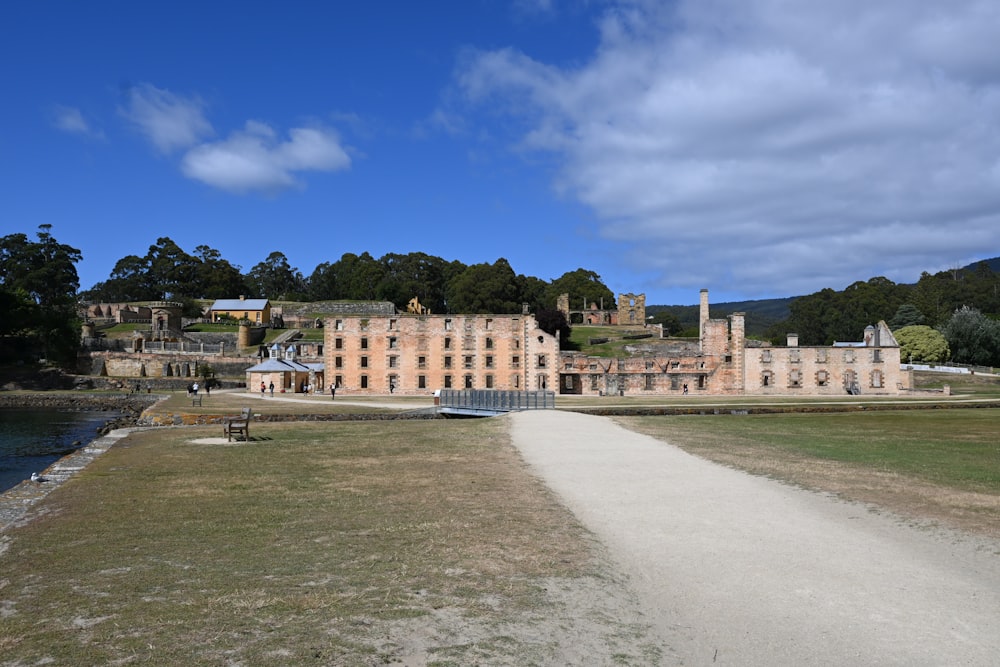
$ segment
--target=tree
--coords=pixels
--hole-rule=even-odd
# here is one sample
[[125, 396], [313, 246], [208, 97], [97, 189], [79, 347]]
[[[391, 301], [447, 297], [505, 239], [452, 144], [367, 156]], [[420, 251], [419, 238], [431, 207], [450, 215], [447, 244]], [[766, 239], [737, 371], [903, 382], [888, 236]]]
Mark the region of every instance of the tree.
[[893, 331], [907, 327], [924, 324], [926, 320], [921, 312], [912, 304], [902, 304], [897, 309], [895, 314], [888, 324]]
[[523, 307], [517, 286], [516, 275], [506, 259], [500, 258], [492, 265], [484, 263], [470, 266], [449, 282], [446, 292], [448, 312], [457, 313], [520, 313]]
[[597, 273], [579, 268], [574, 271], [565, 273], [551, 282], [546, 292], [547, 307], [554, 307], [559, 296], [563, 294], [568, 294], [571, 302], [571, 309], [575, 309], [574, 304], [581, 304], [585, 309], [592, 303], [597, 304], [605, 309], [611, 309], [615, 307], [615, 301], [614, 294], [601, 280]]
[[238, 266], [234, 266], [221, 257], [221, 252], [205, 245], [200, 245], [195, 248], [195, 257], [198, 261], [195, 266], [195, 291], [187, 296], [210, 299], [231, 298], [246, 294], [248, 290], [243, 276]]
[[38, 242], [31, 242], [25, 234], [13, 234], [0, 238], [0, 284], [9, 291], [21, 291], [32, 301], [38, 305], [47, 308], [70, 305], [74, 303], [79, 284], [79, 280], [75, 265], [83, 258], [80, 251], [67, 245], [59, 244], [50, 233], [51, 225], [39, 225]]
[[25, 234], [13, 234], [0, 238], [0, 302], [3, 306], [4, 318], [10, 319], [0, 331], [17, 337], [6, 348], [20, 359], [35, 354], [60, 364], [68, 365], [74, 363], [79, 343], [79, 324], [75, 311], [75, 300], [79, 282], [75, 265], [82, 257], [80, 250], [57, 242], [50, 232], [51, 225], [39, 225], [38, 241], [31, 242]]
[[941, 331], [947, 340], [952, 352], [952, 360], [958, 363], [993, 366], [1000, 365], [1000, 322], [989, 319], [976, 309], [964, 306], [955, 311]]
[[942, 333], [926, 325], [912, 325], [899, 329], [893, 333], [900, 346], [900, 358], [903, 363], [913, 362], [938, 363], [946, 361], [950, 356], [948, 341]]
[[275, 300], [299, 300], [304, 297], [306, 284], [301, 274], [297, 269], [290, 266], [285, 255], [278, 251], [274, 251], [262, 262], [251, 268], [248, 277], [248, 283], [253, 287], [257, 297]]
[[568, 349], [570, 342], [570, 338], [572, 331], [564, 313], [555, 309], [545, 309], [537, 311], [535, 317], [540, 329], [552, 335], [558, 335], [559, 341], [560, 349]]
[[662, 310], [654, 313], [649, 323], [662, 325], [663, 329], [665, 335], [678, 335], [682, 329], [681, 323], [678, 317], [674, 314], [666, 310]]

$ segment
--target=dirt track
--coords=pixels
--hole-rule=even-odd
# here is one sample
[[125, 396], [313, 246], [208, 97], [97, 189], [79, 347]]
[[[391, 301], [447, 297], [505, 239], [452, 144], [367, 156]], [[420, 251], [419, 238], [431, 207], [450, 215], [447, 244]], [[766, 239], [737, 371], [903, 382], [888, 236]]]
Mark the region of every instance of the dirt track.
[[511, 415], [513, 441], [529, 464], [602, 541], [641, 597], [651, 626], [685, 665], [995, 665], [1000, 654], [1000, 544], [939, 529], [908, 525], [893, 516], [710, 463], [650, 437], [632, 433], [605, 418], [554, 411], [532, 411]]

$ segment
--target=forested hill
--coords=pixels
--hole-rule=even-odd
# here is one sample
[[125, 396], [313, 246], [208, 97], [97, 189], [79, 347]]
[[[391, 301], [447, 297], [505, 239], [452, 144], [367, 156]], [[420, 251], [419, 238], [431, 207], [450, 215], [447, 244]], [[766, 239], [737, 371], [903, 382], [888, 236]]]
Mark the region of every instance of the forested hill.
[[[867, 317], [873, 325], [881, 318], [891, 323], [903, 304], [916, 306], [926, 324], [939, 325], [956, 309], [966, 305], [991, 315], [1000, 315], [1000, 256], [934, 274], [924, 273], [916, 284], [897, 284], [883, 278], [872, 278], [864, 282], [858, 282], [839, 292], [828, 288], [814, 294], [781, 298], [710, 304], [710, 317], [723, 318], [734, 312], [745, 312], [747, 335], [780, 339], [789, 331], [794, 330], [801, 335], [807, 330], [817, 338], [812, 344], [827, 342], [835, 338], [830, 329], [836, 329], [842, 341], [851, 339], [850, 327], [860, 323], [860, 318]], [[663, 314], [672, 316], [688, 334], [698, 326], [698, 305], [649, 305], [646, 312], [651, 315]], [[842, 309], [841, 326], [831, 326], [838, 309]], [[826, 323], [817, 328], [817, 322]]]

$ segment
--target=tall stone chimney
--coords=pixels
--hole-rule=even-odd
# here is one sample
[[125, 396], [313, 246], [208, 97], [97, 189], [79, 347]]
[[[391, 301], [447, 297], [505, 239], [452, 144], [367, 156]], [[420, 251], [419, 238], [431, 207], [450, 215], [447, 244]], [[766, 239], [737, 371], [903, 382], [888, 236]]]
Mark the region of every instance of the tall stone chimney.
[[699, 345], [704, 346], [705, 325], [709, 318], [709, 304], [708, 289], [700, 289], [699, 327]]

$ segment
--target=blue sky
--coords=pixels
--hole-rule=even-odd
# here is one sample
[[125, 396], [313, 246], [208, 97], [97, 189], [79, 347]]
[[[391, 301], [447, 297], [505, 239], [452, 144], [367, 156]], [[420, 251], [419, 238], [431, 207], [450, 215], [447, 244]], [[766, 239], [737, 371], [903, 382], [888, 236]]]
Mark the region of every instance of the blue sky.
[[506, 258], [517, 272], [549, 280], [581, 267], [597, 272], [613, 292], [645, 293], [650, 304], [696, 304], [699, 288], [709, 288], [713, 302], [804, 294], [882, 275], [900, 283], [1000, 253], [1000, 59], [996, 55], [1000, 5], [994, 1], [728, 0], [456, 0], [452, 2], [38, 2], [0, 4], [0, 236], [50, 224], [56, 239], [82, 250], [81, 287], [107, 279], [116, 261], [169, 236], [188, 253], [205, 244], [245, 271], [278, 250], [305, 275], [346, 253], [422, 252], [471, 264]]

